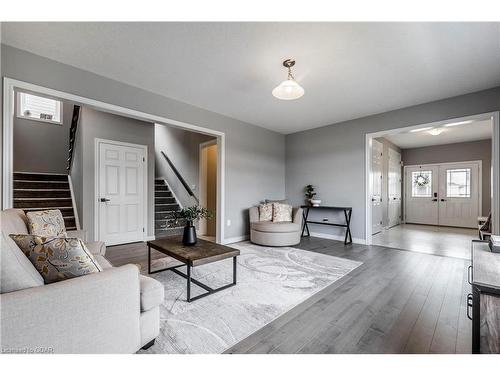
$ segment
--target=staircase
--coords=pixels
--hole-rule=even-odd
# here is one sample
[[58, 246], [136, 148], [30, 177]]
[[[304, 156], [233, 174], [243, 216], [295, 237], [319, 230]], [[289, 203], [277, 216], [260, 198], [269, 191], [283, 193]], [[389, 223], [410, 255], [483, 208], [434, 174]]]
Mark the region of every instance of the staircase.
[[64, 219], [66, 230], [76, 230], [77, 228], [70, 187], [67, 174], [32, 173], [28, 172], [14, 172], [13, 208], [23, 209], [25, 212], [49, 209], [59, 209], [62, 213]]
[[181, 234], [184, 226], [184, 221], [180, 220], [176, 225], [173, 218], [174, 212], [180, 211], [180, 206], [167, 185], [164, 179], [155, 179], [155, 237], [158, 238], [172, 236]]

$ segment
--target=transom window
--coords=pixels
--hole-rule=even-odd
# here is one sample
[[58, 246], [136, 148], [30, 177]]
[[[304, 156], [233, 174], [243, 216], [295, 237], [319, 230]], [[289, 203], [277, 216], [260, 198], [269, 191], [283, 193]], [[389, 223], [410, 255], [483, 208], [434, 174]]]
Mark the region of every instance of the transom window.
[[19, 92], [17, 99], [17, 117], [56, 124], [62, 124], [62, 111], [63, 105], [61, 101], [53, 99], [22, 92]]
[[471, 194], [470, 190], [471, 168], [461, 168], [459, 169], [448, 169], [446, 173], [446, 193], [447, 197], [454, 198], [470, 198]]
[[420, 171], [416, 171], [412, 172], [412, 197], [420, 197], [425, 198], [432, 197], [432, 171], [430, 170], [425, 171], [424, 169]]

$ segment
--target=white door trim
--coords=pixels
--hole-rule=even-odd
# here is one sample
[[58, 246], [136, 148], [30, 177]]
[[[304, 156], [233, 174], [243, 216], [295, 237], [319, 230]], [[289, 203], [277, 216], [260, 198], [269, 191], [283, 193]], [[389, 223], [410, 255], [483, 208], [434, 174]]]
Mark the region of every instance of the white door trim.
[[491, 209], [493, 221], [493, 233], [497, 234], [500, 233], [500, 141], [500, 111], [491, 112], [456, 118], [452, 118], [440, 121], [410, 126], [370, 133], [366, 133], [365, 138], [365, 240], [367, 245], [372, 244], [371, 215], [371, 185], [370, 181], [371, 165], [371, 153], [372, 139], [411, 130], [432, 126], [440, 126], [450, 122], [455, 122], [473, 120], [490, 120], [492, 123], [492, 179], [493, 183]]
[[142, 149], [144, 154], [143, 183], [145, 187], [143, 197], [143, 221], [144, 229], [142, 237], [143, 241], [147, 240], [147, 236], [149, 227], [148, 214], [148, 149], [147, 145], [136, 144], [127, 142], [123, 142], [99, 138], [95, 138], [94, 141], [94, 213], [94, 237], [96, 241], [101, 241], [100, 236], [100, 223], [99, 219], [100, 215], [99, 209], [100, 209], [99, 193], [100, 181], [100, 145], [103, 143], [121, 146], [132, 147]]
[[[202, 177], [205, 176], [206, 178], [206, 165], [204, 162], [203, 153], [202, 155], [203, 149], [209, 146], [218, 144], [215, 138], [214, 140], [210, 140], [199, 144], [199, 179], [198, 183], [199, 201], [201, 207], [206, 207], [206, 180]], [[206, 228], [206, 219], [199, 220], [199, 226], [200, 234], [205, 234]]]
[[14, 90], [18, 88], [56, 97], [89, 106], [102, 111], [133, 118], [144, 121], [172, 126], [216, 137], [218, 146], [217, 191], [217, 206], [218, 214], [216, 243], [225, 243], [225, 133], [223, 132], [176, 120], [139, 111], [116, 105], [76, 95], [18, 80], [4, 77], [3, 84], [3, 145], [2, 162], [3, 166], [2, 191], [2, 209], [11, 208], [13, 200], [13, 183], [12, 179], [13, 167], [13, 140]]

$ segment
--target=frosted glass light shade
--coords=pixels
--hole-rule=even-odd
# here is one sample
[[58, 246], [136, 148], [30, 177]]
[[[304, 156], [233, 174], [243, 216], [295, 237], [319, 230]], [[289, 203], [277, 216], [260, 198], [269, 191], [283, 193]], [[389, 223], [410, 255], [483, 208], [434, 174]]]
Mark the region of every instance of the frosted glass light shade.
[[295, 80], [285, 80], [278, 86], [272, 90], [272, 95], [279, 99], [284, 100], [292, 100], [297, 99], [303, 96], [305, 91]]

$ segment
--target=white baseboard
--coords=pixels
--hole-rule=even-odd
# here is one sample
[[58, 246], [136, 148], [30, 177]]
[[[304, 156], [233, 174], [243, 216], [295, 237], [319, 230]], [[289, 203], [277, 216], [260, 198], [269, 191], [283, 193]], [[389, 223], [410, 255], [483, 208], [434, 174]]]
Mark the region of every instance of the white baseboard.
[[223, 240], [223, 244], [228, 244], [245, 241], [249, 239], [249, 235], [245, 235], [241, 236], [238, 236], [234, 237], [226, 238]]
[[150, 241], [151, 241], [155, 240], [155, 236], [154, 235], [152, 236], [145, 236], [143, 241], [145, 242]]
[[[342, 235], [324, 234], [326, 233], [314, 232], [310, 232], [311, 237], [323, 238], [328, 239], [341, 241], [343, 242], [345, 238], [346, 237]], [[353, 237], [352, 239], [353, 243], [362, 244], [366, 244], [366, 243], [365, 239], [362, 239]]]

